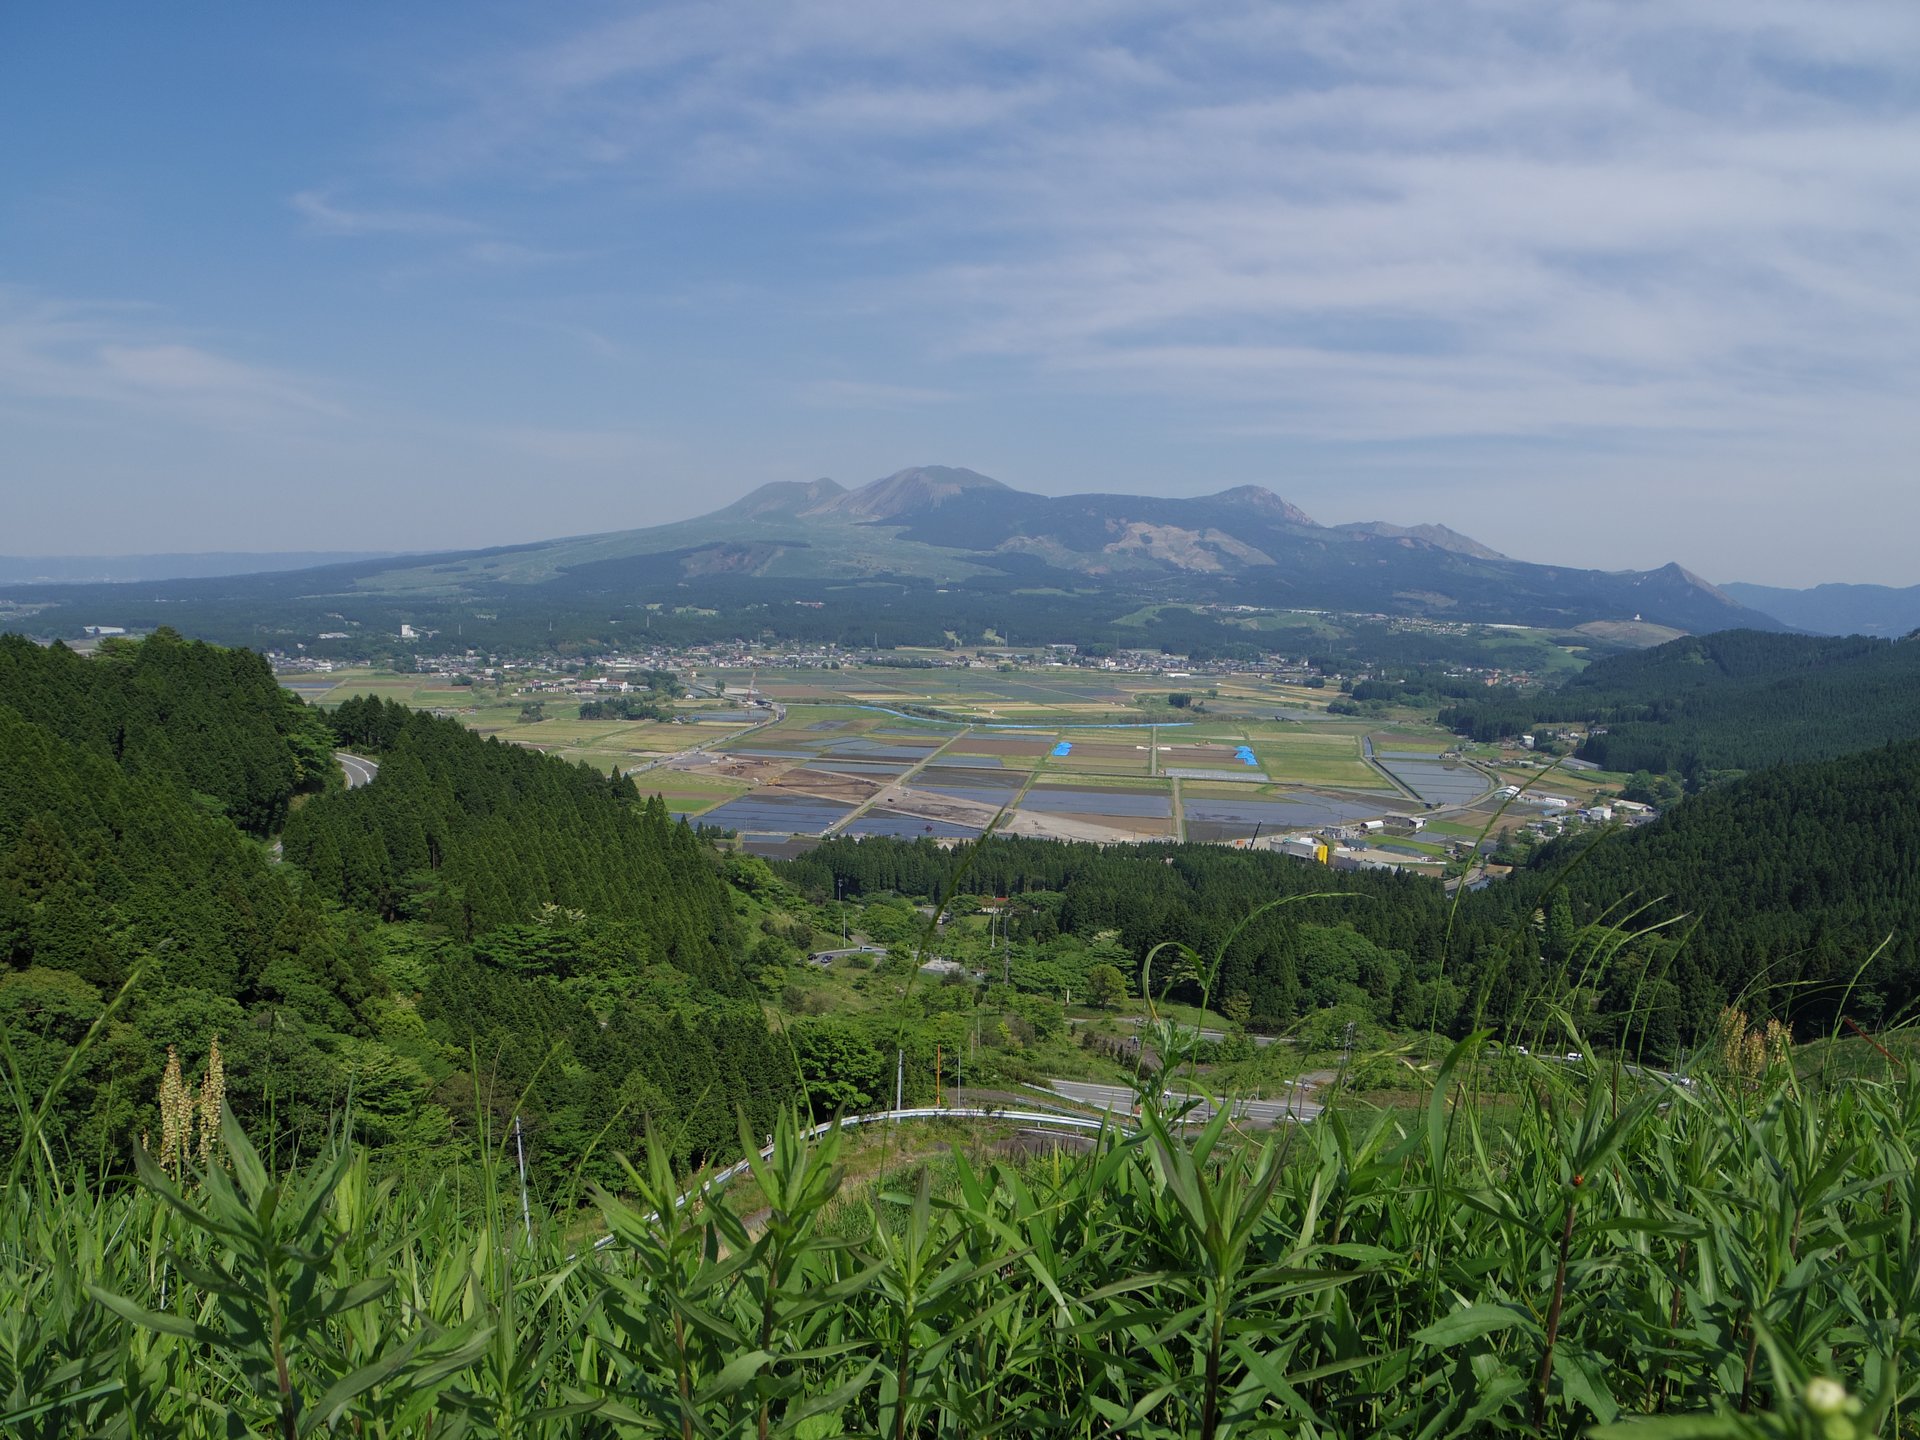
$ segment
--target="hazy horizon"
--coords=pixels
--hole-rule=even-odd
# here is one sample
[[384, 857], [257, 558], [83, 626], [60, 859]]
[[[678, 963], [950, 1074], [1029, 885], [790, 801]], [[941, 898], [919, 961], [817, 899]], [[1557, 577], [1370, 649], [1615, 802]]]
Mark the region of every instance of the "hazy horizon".
[[711, 7], [681, 3], [557, 12], [430, 5], [356, 15], [271, 8], [192, 17], [127, 4], [10, 12], [0, 23], [0, 117], [33, 136], [0, 190], [0, 422], [7, 436], [1, 553], [24, 558], [288, 550], [426, 552], [504, 545], [689, 519], [768, 482], [830, 476], [851, 487], [916, 463], [965, 465], [1025, 491], [1190, 495], [1263, 484], [1324, 522], [1444, 523], [1520, 560], [1620, 571], [1677, 562], [1715, 581], [1920, 583], [1907, 537], [1920, 530], [1920, 406], [1920, 92], [1912, 73], [1920, 10], [1895, 0], [1557, 8], [1120, 3]]

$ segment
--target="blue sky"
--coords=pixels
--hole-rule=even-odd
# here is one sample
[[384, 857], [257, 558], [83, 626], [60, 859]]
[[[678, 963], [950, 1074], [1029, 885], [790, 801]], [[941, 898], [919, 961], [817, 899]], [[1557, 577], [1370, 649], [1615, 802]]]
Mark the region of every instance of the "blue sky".
[[655, 523], [706, 511], [765, 481], [831, 475], [851, 485], [920, 462], [968, 465], [1026, 489], [1191, 494], [1264, 483], [1324, 520], [1443, 521], [1522, 558], [1619, 569], [1678, 560], [1714, 579], [1920, 581], [1920, 6], [1901, 0], [1670, 0], [1646, 4], [1380, 0], [1295, 4], [848, 0], [810, 5], [7, 6], [0, 20], [0, 423], [0, 553], [469, 546]]

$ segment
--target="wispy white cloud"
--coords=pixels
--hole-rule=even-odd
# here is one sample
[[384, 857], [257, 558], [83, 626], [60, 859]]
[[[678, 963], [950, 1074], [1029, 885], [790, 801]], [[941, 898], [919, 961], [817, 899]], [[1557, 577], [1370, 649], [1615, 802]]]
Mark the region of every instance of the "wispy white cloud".
[[462, 236], [480, 233], [482, 227], [465, 219], [432, 211], [351, 207], [336, 201], [328, 192], [310, 189], [294, 193], [287, 203], [318, 232], [329, 235], [354, 237], [376, 235], [423, 236]]
[[[1920, 8], [1910, 0], [1287, 0], [981, 0], [967, 5], [661, 0], [588, 23], [559, 10], [406, 55], [406, 123], [378, 152], [332, 153], [284, 213], [311, 236], [296, 257], [396, 300], [360, 334], [369, 356], [445, 354], [380, 393], [396, 409], [474, 408], [485, 445], [507, 460], [611, 474], [625, 464], [641, 417], [692, 455], [714, 442], [717, 413], [754, 417], [718, 439], [748, 472], [858, 433], [881, 445], [990, 443], [1042, 489], [1087, 482], [1208, 488], [1290, 465], [1337, 498], [1342, 476], [1524, 485], [1549, 472], [1611, 485], [1620, 509], [1718, 535], [1729, 494], [1788, 502], [1812, 471], [1829, 491], [1920, 529], [1920, 491], [1901, 482], [1920, 431], [1920, 87]], [[244, 364], [237, 343], [94, 307], [28, 315], [0, 308], [0, 390], [78, 393], [174, 413], [312, 415], [341, 389]], [[489, 324], [565, 337], [519, 377], [513, 338], [486, 345]]]
[[919, 330], [927, 357], [983, 356], [1027, 366], [1081, 392], [1103, 384], [1219, 411], [1219, 426], [1353, 440], [1795, 427], [1843, 392], [1848, 411], [1909, 434], [1902, 395], [1920, 376], [1920, 106], [1900, 67], [1920, 39], [1920, 12], [1903, 0], [1630, 3], [1594, 0], [1553, 7], [1371, 0], [1347, 5], [792, 6], [660, 6], [493, 66], [457, 163], [532, 167], [553, 177], [768, 191], [840, 187], [892, 215], [880, 266], [841, 290], [848, 305]]
[[242, 361], [172, 333], [151, 306], [65, 302], [15, 288], [0, 287], [0, 392], [22, 400], [74, 403], [93, 413], [119, 411], [206, 428], [254, 430], [345, 418], [348, 409], [322, 386], [274, 367]]

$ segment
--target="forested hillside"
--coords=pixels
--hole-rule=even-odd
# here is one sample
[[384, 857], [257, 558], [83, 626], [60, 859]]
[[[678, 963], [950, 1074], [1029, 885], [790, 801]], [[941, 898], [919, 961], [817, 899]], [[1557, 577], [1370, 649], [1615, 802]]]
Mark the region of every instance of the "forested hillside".
[[0, 635], [0, 702], [26, 720], [111, 761], [127, 774], [152, 779], [221, 812], [249, 834], [265, 835], [283, 823], [294, 791], [319, 786], [331, 768], [331, 735], [323, 717], [280, 688], [261, 655], [187, 641], [164, 627], [143, 642], [107, 639], [91, 662], [60, 646], [42, 648], [17, 635]]
[[[277, 1155], [309, 1154], [342, 1125], [411, 1166], [470, 1147], [481, 1124], [521, 1112], [531, 1162], [545, 1174], [571, 1173], [590, 1146], [630, 1151], [653, 1122], [683, 1163], [735, 1142], [737, 1108], [761, 1123], [794, 1088], [792, 1061], [774, 1046], [741, 967], [746, 940], [716, 854], [626, 785], [372, 701], [373, 728], [346, 723], [353, 741], [383, 754], [381, 779], [353, 793], [325, 787], [335, 735], [326, 718], [278, 689], [260, 659], [160, 635], [89, 659], [0, 636], [0, 1020], [31, 1093], [50, 1080], [91, 1026], [104, 1027], [51, 1122], [68, 1159], [118, 1168], [133, 1151], [171, 1046], [192, 1074], [219, 1039], [231, 1107]], [[284, 865], [240, 826], [265, 836], [292, 806]], [[0, 1112], [0, 1145], [19, 1123], [9, 1106]]]
[[[1107, 847], [997, 838], [964, 855], [923, 841], [833, 841], [783, 868], [800, 889], [831, 895], [837, 877], [855, 892], [1006, 897], [1012, 976], [1046, 992], [1083, 983], [1088, 941], [1111, 934], [1122, 963], [1133, 968], [1160, 941], [1181, 941], [1205, 961], [1223, 955], [1212, 1002], [1243, 1002], [1253, 1023], [1276, 1029], [1323, 1021], [1330, 1008], [1358, 1021], [1460, 1032], [1484, 1024], [1520, 1037], [1545, 1022], [1550, 1004], [1571, 1011], [1587, 1035], [1667, 1060], [1711, 1034], [1726, 1003], [1790, 1020], [1805, 1034], [1831, 1027], [1842, 1007], [1862, 1021], [1892, 1018], [1920, 996], [1920, 742], [1828, 762], [1776, 768], [1691, 799], [1648, 828], [1584, 834], [1543, 848], [1511, 879], [1463, 898], [1456, 910], [1432, 881], [1376, 874], [1339, 874], [1283, 856], [1200, 846]], [[1660, 927], [1628, 941], [1608, 929], [1619, 921], [1625, 933]], [[1175, 975], [1173, 954], [1163, 952], [1160, 975]], [[1197, 999], [1191, 980], [1174, 993]]]
[[1578, 754], [1611, 770], [1676, 775], [1695, 788], [1727, 775], [1777, 764], [1822, 759], [1920, 737], [1920, 644], [1858, 637], [1828, 638], [1731, 631], [1683, 638], [1645, 651], [1603, 658], [1559, 688], [1495, 692], [1442, 710], [1441, 722], [1472, 739], [1493, 740], [1561, 723], [1598, 726]]
[[1625, 833], [1564, 839], [1544, 848], [1510, 885], [1493, 887], [1465, 907], [1489, 941], [1540, 905], [1547, 909], [1546, 952], [1572, 949], [1568, 928], [1650, 905], [1637, 923], [1672, 921], [1670, 928], [1632, 944], [1602, 975], [1601, 1008], [1618, 1015], [1630, 1008], [1634, 991], [1658, 1013], [1671, 1004], [1698, 1018], [1727, 999], [1794, 1018], [1802, 1034], [1831, 1027], [1841, 1007], [1863, 1022], [1911, 1017], [1920, 988], [1920, 741], [1822, 762], [1778, 767], [1686, 800], [1648, 827]]
[[[1244, 997], [1256, 1023], [1287, 1025], [1315, 1008], [1344, 1001], [1363, 1003], [1380, 1019], [1424, 1020], [1434, 1000], [1428, 986], [1438, 981], [1449, 1021], [1464, 1001], [1456, 986], [1438, 978], [1446, 911], [1441, 888], [1428, 881], [1382, 873], [1340, 875], [1272, 853], [1251, 853], [1204, 845], [1115, 846], [997, 837], [969, 851], [947, 850], [926, 841], [833, 840], [781, 869], [802, 892], [831, 896], [838, 876], [855, 895], [894, 891], [928, 898], [949, 892], [1009, 899], [1006, 931], [1015, 948], [1014, 967], [1043, 990], [1059, 990], [1048, 966], [1071, 966], [1084, 948], [1061, 940], [1112, 934], [1119, 963], [1134, 976], [1147, 952], [1162, 942], [1179, 942], [1210, 959], [1234, 932], [1213, 998]], [[1282, 897], [1294, 901], [1256, 914], [1262, 906]], [[1078, 986], [1083, 978], [1069, 969], [1063, 979]], [[1170, 950], [1161, 963], [1176, 965]]]
[[[342, 705], [333, 719], [344, 740], [382, 756], [377, 783], [320, 797], [297, 813], [285, 832], [285, 853], [326, 897], [390, 921], [415, 920], [409, 934], [443, 936], [417, 1012], [435, 1035], [478, 1054], [491, 1069], [503, 1118], [525, 1086], [561, 1152], [581, 1154], [617, 1114], [669, 1116], [689, 1128], [683, 1158], [732, 1141], [736, 1106], [762, 1126], [794, 1084], [792, 1060], [771, 1040], [741, 962], [746, 940], [713, 850], [632, 784], [471, 733], [458, 725], [370, 697]], [[617, 1133], [627, 1149], [636, 1130], [631, 1117]]]

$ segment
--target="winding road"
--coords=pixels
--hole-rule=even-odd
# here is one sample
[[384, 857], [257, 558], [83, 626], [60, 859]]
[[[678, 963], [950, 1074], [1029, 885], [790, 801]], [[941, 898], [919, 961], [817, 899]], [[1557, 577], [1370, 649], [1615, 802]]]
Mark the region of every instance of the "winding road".
[[380, 766], [377, 762], [343, 751], [336, 751], [335, 756], [345, 775], [347, 788], [351, 789], [371, 783], [377, 775]]
[[[1234, 1117], [1260, 1125], [1273, 1125], [1311, 1121], [1321, 1113], [1323, 1106], [1312, 1098], [1305, 1087], [1296, 1087], [1296, 1093], [1281, 1099], [1234, 1099], [1229, 1102]], [[1130, 1117], [1135, 1103], [1134, 1091], [1125, 1086], [1053, 1079], [1047, 1086], [1052, 1092], [1068, 1100], [1121, 1117]], [[1165, 1096], [1175, 1103], [1192, 1103], [1190, 1118], [1204, 1122], [1217, 1112], [1217, 1107], [1202, 1093], [1170, 1089]]]

